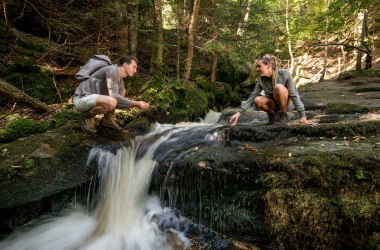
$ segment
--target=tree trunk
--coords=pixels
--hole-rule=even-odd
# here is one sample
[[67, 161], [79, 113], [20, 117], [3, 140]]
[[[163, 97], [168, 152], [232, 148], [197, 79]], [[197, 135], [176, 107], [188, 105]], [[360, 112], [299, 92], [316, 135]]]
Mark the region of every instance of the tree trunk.
[[136, 57], [137, 55], [138, 34], [138, 9], [139, 11], [138, 5], [139, 4], [135, 3], [130, 6], [130, 17], [131, 17], [129, 21], [129, 54]]
[[195, 47], [194, 41], [195, 29], [196, 21], [199, 9], [200, 1], [201, 0], [194, 0], [194, 2], [192, 14], [190, 19], [188, 35], [188, 54], [186, 59], [185, 72], [184, 77], [186, 81], [188, 81], [190, 77], [190, 75], [192, 63], [194, 51], [194, 45]]
[[119, 10], [119, 15], [116, 16], [118, 23], [118, 28], [119, 26], [117, 33], [118, 37], [117, 38], [117, 50], [119, 54], [119, 55], [123, 55], [127, 54], [129, 49], [128, 48], [129, 44], [128, 42], [129, 30], [127, 18], [128, 12], [127, 8], [124, 5], [123, 8]]
[[181, 63], [181, 46], [183, 39], [184, 36], [183, 33], [185, 29], [185, 1], [183, 0], [177, 0], [177, 11], [178, 9], [177, 16], [178, 21], [177, 26], [177, 56], [176, 69], [177, 79], [178, 81], [180, 77], [180, 73]]
[[163, 58], [163, 54], [164, 48], [163, 43], [164, 45], [163, 32], [163, 27], [162, 8], [162, 4], [161, 0], [155, 0], [154, 3], [155, 28], [156, 32], [156, 36], [155, 57], [151, 66], [150, 72], [153, 73], [157, 71], [157, 69], [160, 73], [162, 72]]
[[185, 28], [185, 1], [183, 0], [177, 0], [178, 16], [178, 27], [180, 30], [184, 30]]
[[367, 69], [372, 68], [372, 51], [371, 51], [369, 46], [368, 45], [368, 9], [364, 9], [363, 12], [364, 16], [363, 17], [362, 34], [361, 39], [361, 46], [367, 51], [365, 60], [365, 64], [364, 68]]
[[242, 5], [242, 9], [241, 11], [243, 19], [239, 22], [237, 30], [237, 35], [241, 36], [244, 34], [245, 28], [248, 22], [249, 18], [249, 14], [250, 10], [251, 0], [245, 0]]
[[289, 25], [289, 0], [286, 0], [286, 30], [288, 38], [288, 49], [291, 60], [290, 67], [290, 71], [293, 75], [294, 65], [294, 57], [292, 51], [291, 39], [291, 35]]
[[50, 107], [44, 103], [28, 95], [22, 91], [2, 79], [0, 79], [0, 93], [1, 95], [9, 98], [15, 102], [21, 102], [25, 104], [34, 110], [39, 113], [42, 113], [51, 111]]
[[[366, 47], [366, 42], [368, 30], [367, 23], [368, 12], [367, 9], [364, 9], [363, 11], [358, 14], [358, 16], [359, 22], [357, 26], [359, 39], [359, 43], [358, 46], [363, 49], [368, 50]], [[361, 71], [362, 67], [362, 61], [361, 63], [362, 55], [362, 51], [358, 50], [357, 49], [356, 67], [356, 71]]]
[[[328, 37], [329, 21], [329, 17], [327, 14], [326, 18], [325, 35], [325, 41], [324, 58], [324, 63], [323, 68], [320, 79], [319, 80], [320, 82], [323, 81], [326, 73], [327, 66], [328, 48]], [[330, 0], [327, 0], [326, 3], [326, 13], [328, 13], [330, 4]]]
[[216, 82], [217, 70], [218, 58], [216, 54], [214, 52], [212, 61], [211, 74], [211, 80], [210, 78], [211, 83], [215, 83]]
[[5, 24], [5, 28], [4, 33], [5, 37], [8, 37], [10, 28], [10, 24], [8, 20], [8, 16], [7, 12], [8, 14], [7, 6], [9, 3], [10, 2], [4, 0], [2, 1], [3, 13]]

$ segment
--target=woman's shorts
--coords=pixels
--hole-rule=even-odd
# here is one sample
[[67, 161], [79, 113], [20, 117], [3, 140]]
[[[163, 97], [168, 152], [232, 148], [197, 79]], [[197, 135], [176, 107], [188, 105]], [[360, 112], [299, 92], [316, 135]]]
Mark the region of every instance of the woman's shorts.
[[96, 106], [96, 100], [99, 95], [97, 94], [88, 94], [90, 95], [85, 95], [81, 96], [77, 95], [74, 95], [73, 99], [73, 103], [77, 110], [84, 112], [90, 110], [94, 107]]

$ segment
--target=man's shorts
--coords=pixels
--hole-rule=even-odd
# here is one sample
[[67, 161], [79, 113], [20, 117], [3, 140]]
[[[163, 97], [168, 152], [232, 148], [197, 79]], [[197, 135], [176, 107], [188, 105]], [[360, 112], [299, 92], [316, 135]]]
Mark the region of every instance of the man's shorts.
[[84, 112], [90, 110], [94, 107], [96, 106], [96, 100], [99, 95], [97, 94], [88, 94], [90, 95], [85, 95], [81, 96], [77, 95], [74, 95], [73, 99], [73, 103], [77, 110]]

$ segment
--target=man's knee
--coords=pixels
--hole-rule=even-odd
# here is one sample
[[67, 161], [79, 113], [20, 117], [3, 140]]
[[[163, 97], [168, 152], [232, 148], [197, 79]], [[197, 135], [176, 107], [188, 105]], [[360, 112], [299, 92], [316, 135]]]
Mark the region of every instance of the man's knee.
[[108, 96], [100, 95], [97, 99], [97, 106], [102, 106], [104, 110], [109, 111], [111, 111], [115, 109], [117, 104], [117, 100], [115, 98]]
[[111, 97], [112, 98], [109, 98], [107, 105], [108, 112], [109, 111], [111, 111], [115, 109], [117, 105], [117, 101], [116, 99]]

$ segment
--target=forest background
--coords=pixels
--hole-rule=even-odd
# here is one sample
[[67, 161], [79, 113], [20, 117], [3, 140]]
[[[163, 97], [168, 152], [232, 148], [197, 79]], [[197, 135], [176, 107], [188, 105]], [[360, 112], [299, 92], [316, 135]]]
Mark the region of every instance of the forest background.
[[[90, 57], [97, 54], [107, 54], [115, 64], [120, 56], [126, 54], [138, 57], [139, 63], [138, 76], [127, 80], [127, 96], [151, 102], [151, 109], [143, 112], [133, 109], [117, 114], [118, 122], [124, 125], [141, 116], [148, 121], [171, 122], [197, 119], [210, 109], [220, 111], [228, 106], [236, 107], [252, 92], [255, 76], [253, 69], [254, 60], [266, 53], [273, 54], [282, 60], [282, 66], [291, 71], [298, 86], [338, 76], [344, 70], [353, 70], [350, 74], [370, 68], [376, 63], [379, 44], [380, 16], [380, 0], [284, 0], [280, 1], [268, 0], [129, 0], [90, 1], [36, 0], [2, 0], [0, 52], [1, 101], [3, 112], [8, 113], [25, 101], [24, 93], [48, 105], [43, 111], [70, 106], [70, 99], [78, 83], [73, 76]], [[9, 84], [22, 91], [23, 95], [15, 95], [16, 90], [10, 90], [3, 84]]]

